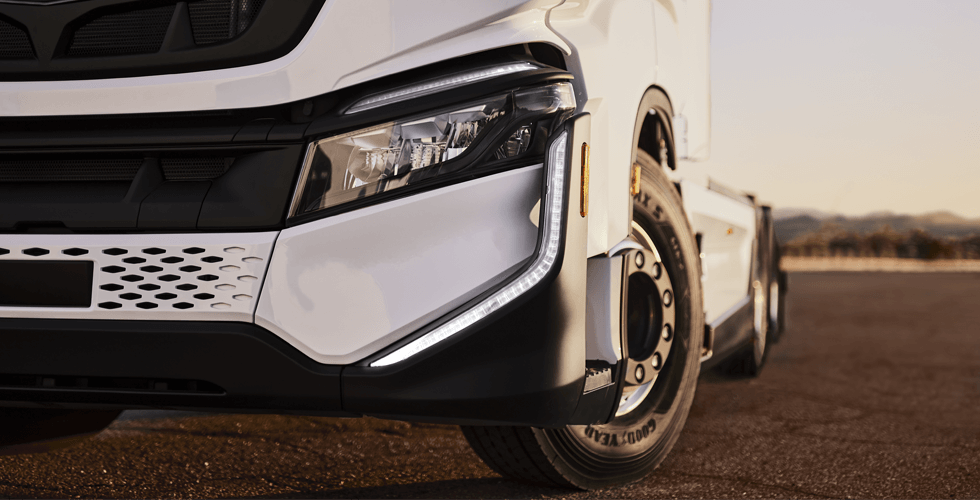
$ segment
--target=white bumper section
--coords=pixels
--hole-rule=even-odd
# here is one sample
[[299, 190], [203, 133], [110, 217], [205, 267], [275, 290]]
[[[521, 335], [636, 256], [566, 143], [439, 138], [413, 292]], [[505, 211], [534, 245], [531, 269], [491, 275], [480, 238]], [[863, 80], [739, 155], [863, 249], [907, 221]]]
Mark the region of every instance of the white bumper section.
[[25, 318], [256, 322], [316, 361], [329, 364], [346, 364], [362, 359], [465, 303], [512, 274], [533, 255], [538, 238], [537, 215], [544, 166], [539, 164], [462, 183], [293, 227], [280, 232], [240, 233], [66, 235], [0, 234], [0, 260], [94, 261], [94, 276], [90, 308], [0, 307], [0, 318]]

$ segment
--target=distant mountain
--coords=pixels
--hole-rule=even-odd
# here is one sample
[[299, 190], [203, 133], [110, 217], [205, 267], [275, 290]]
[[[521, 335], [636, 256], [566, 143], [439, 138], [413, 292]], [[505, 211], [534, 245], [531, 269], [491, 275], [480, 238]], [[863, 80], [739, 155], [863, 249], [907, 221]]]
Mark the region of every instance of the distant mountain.
[[980, 221], [976, 220], [972, 221], [947, 211], [939, 211], [918, 216], [917, 219], [925, 223], [944, 225], [971, 225], [980, 223]]
[[[895, 214], [890, 212], [878, 212], [862, 216], [851, 217], [840, 215], [830, 215], [814, 209], [774, 209], [775, 229], [779, 242], [785, 243], [820, 232], [833, 233], [853, 232], [859, 234], [870, 234], [888, 227], [898, 233], [906, 233], [914, 229], [920, 229], [936, 237], [943, 238], [959, 238], [980, 233], [980, 219], [967, 219], [946, 211], [935, 212], [916, 216]], [[787, 217], [780, 217], [777, 213], [791, 215]]]
[[772, 211], [774, 219], [777, 220], [788, 219], [803, 216], [808, 216], [817, 220], [824, 220], [832, 217], [835, 215], [815, 209], [805, 208], [774, 208]]

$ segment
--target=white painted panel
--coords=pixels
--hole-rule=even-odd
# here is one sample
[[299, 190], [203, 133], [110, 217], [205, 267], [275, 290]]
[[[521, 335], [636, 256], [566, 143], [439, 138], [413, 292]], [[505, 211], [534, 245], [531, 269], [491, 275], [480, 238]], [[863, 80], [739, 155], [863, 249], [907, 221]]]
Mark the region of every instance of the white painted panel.
[[276, 333], [313, 359], [325, 363], [342, 364], [357, 361], [457, 307], [512, 271], [533, 254], [538, 239], [537, 219], [531, 220], [540, 196], [543, 167], [538, 165], [487, 177], [286, 229], [278, 239], [256, 315], [256, 323]]
[[[191, 234], [46, 235], [28, 234], [0, 234], [0, 248], [10, 252], [0, 256], [0, 260], [58, 261], [90, 261], [94, 263], [92, 304], [89, 308], [0, 307], [0, 317], [11, 318], [160, 320], [183, 321], [233, 321], [252, 322], [258, 294], [277, 232], [259, 233]], [[85, 250], [85, 255], [70, 255], [63, 252], [76, 249]], [[31, 249], [41, 249], [49, 252], [39, 256], [29, 255]], [[147, 285], [152, 285], [153, 290], [142, 289]]]
[[0, 116], [44, 116], [170, 112], [261, 107], [302, 100], [366, 81], [433, 63], [502, 46], [541, 41], [565, 48], [565, 43], [549, 29], [544, 21], [548, 9], [561, 0], [496, 0], [492, 2], [459, 2], [447, 0], [327, 0], [311, 29], [294, 50], [279, 59], [259, 64], [218, 70], [129, 78], [33, 82], [0, 82]]
[[577, 0], [565, 2], [553, 9], [548, 19], [549, 25], [568, 42], [571, 52], [568, 67], [575, 76], [576, 97], [583, 110], [592, 113], [589, 233], [587, 252], [589, 256], [602, 254], [627, 237], [630, 231], [629, 192], [634, 126], [640, 101], [645, 92], [657, 82], [657, 57], [655, 27], [655, 0]]
[[[657, 83], [666, 90], [671, 99], [673, 110], [680, 123], [684, 123], [684, 130], [675, 129], [675, 141], [678, 145], [677, 156], [696, 161], [709, 159], [710, 149], [710, 0], [656, 0], [656, 20], [658, 64]], [[680, 147], [680, 143], [687, 143], [685, 148]]]
[[753, 243], [756, 234], [755, 221], [755, 208], [732, 198], [707, 189], [693, 182], [683, 181], [681, 185], [684, 206], [694, 232], [702, 234], [701, 245], [705, 311], [709, 323], [743, 299], [747, 295], [750, 278]]

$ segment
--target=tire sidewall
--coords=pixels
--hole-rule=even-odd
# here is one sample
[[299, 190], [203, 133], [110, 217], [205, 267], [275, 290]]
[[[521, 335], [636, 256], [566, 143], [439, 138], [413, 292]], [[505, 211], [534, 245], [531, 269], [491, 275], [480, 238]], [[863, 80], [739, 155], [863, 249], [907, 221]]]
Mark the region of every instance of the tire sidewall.
[[[649, 447], [639, 454], [619, 463], [618, 470], [592, 468], [590, 464], [606, 457], [597, 457], [574, 439], [569, 428], [549, 430], [535, 429], [536, 439], [549, 456], [556, 457], [555, 466], [571, 483], [581, 488], [592, 489], [624, 484], [640, 480], [663, 461], [678, 439], [692, 405], [699, 373], [704, 328], [703, 303], [700, 275], [700, 262], [696, 244], [676, 188], [653, 158], [640, 150], [637, 161], [641, 166], [641, 190], [633, 199], [634, 207], [633, 219], [641, 225], [653, 240], [671, 278], [675, 295], [675, 338], [669, 362], [684, 364], [667, 382], [677, 390], [657, 399], [658, 405], [642, 406], [635, 411], [646, 411], [643, 415], [625, 414], [634, 429], [619, 432], [648, 432], [654, 411], [663, 410], [662, 404], [669, 402], [668, 418], [654, 429], [655, 436], [649, 436]], [[589, 426], [597, 432], [602, 432], [602, 426]], [[618, 419], [607, 425], [615, 425]]]

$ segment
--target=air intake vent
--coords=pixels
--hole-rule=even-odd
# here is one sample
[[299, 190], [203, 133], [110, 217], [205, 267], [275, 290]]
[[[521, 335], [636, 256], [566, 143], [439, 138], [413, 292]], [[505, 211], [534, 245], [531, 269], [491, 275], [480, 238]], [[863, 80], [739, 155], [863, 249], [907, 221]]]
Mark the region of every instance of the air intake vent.
[[[141, 158], [104, 159], [55, 159], [33, 160], [0, 160], [0, 183], [29, 182], [93, 182], [132, 181], [145, 159]], [[196, 181], [211, 180], [221, 176], [228, 170], [234, 161], [233, 157], [191, 157], [189, 158], [164, 158], [160, 160], [165, 179], [169, 181]]]
[[207, 45], [219, 43], [229, 40], [244, 32], [254, 21], [262, 5], [263, 0], [200, 0], [188, 4], [195, 43], [199, 45]]
[[26, 33], [21, 29], [0, 19], [0, 59], [6, 60], [29, 59], [33, 59], [34, 56], [30, 41]]
[[0, 182], [32, 182], [131, 181], [142, 163], [142, 158], [130, 159], [54, 160], [0, 160]]
[[214, 179], [224, 174], [230, 167], [234, 159], [232, 158], [213, 157], [211, 158], [165, 158], [161, 160], [161, 166], [164, 172], [165, 178], [169, 181], [190, 181], [209, 180]]
[[104, 15], [92, 20], [75, 31], [67, 53], [68, 57], [93, 57], [155, 53], [159, 51], [162, 45], [175, 10], [175, 4], [156, 8], [135, 10]]

